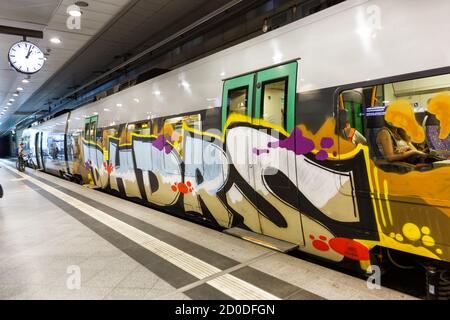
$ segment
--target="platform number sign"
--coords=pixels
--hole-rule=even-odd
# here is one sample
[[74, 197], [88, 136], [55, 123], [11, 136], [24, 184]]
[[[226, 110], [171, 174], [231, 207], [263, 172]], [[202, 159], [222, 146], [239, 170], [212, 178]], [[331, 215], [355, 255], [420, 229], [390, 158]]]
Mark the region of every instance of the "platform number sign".
[[12, 67], [16, 70], [21, 73], [28, 74], [32, 74], [36, 73], [41, 70], [44, 65], [45, 61], [43, 52], [34, 44], [30, 42], [26, 41], [21, 41], [14, 44], [10, 49], [8, 55], [8, 59]]

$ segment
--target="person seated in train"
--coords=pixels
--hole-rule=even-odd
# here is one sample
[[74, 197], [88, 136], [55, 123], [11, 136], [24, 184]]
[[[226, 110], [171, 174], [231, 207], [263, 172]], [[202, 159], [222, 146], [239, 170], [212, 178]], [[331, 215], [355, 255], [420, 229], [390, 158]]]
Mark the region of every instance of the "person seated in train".
[[345, 139], [346, 140], [351, 142], [356, 145], [361, 144], [367, 145], [368, 144], [367, 140], [356, 128], [352, 128], [348, 119], [348, 113], [345, 109], [340, 111], [339, 116], [339, 120], [340, 124], [339, 125], [341, 133], [341, 134]]
[[423, 151], [419, 151], [412, 143], [410, 137], [404, 129], [397, 127], [386, 121], [384, 127], [379, 132], [376, 139], [378, 147], [381, 153], [387, 161], [392, 162], [400, 161], [415, 165], [420, 164], [425, 164], [435, 162], [436, 160]]
[[351, 142], [356, 145], [360, 144], [367, 145], [367, 140], [356, 128], [352, 128], [349, 121], [347, 120], [343, 130], [342, 129], [342, 134], [345, 139]]

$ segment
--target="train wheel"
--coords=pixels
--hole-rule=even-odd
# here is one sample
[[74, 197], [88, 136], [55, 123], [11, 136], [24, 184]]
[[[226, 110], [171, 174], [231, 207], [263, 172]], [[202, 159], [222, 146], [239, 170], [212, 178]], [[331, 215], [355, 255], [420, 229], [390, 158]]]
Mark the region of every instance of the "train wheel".
[[429, 265], [425, 267], [426, 273], [426, 278], [427, 300], [450, 300], [450, 270], [446, 269], [440, 268], [434, 265]]

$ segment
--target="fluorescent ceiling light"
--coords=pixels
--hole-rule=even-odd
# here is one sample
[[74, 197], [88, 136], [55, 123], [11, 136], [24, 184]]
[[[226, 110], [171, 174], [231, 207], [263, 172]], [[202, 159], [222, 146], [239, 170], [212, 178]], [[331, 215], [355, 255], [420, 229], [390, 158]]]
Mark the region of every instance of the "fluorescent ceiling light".
[[55, 44], [60, 44], [62, 42], [59, 38], [55, 37], [54, 37], [50, 39], [50, 43], [51, 42]]
[[75, 17], [80, 17], [82, 13], [81, 12], [80, 10], [76, 8], [71, 8], [73, 9], [69, 10], [69, 12], [68, 12], [70, 16]]

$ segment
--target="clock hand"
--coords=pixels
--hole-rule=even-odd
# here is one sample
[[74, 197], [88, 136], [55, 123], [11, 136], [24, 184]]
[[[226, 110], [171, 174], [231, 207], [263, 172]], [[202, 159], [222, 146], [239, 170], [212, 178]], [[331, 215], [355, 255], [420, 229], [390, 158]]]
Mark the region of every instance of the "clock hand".
[[28, 59], [31, 53], [32, 48], [31, 45], [28, 53], [26, 56], [26, 59]]

